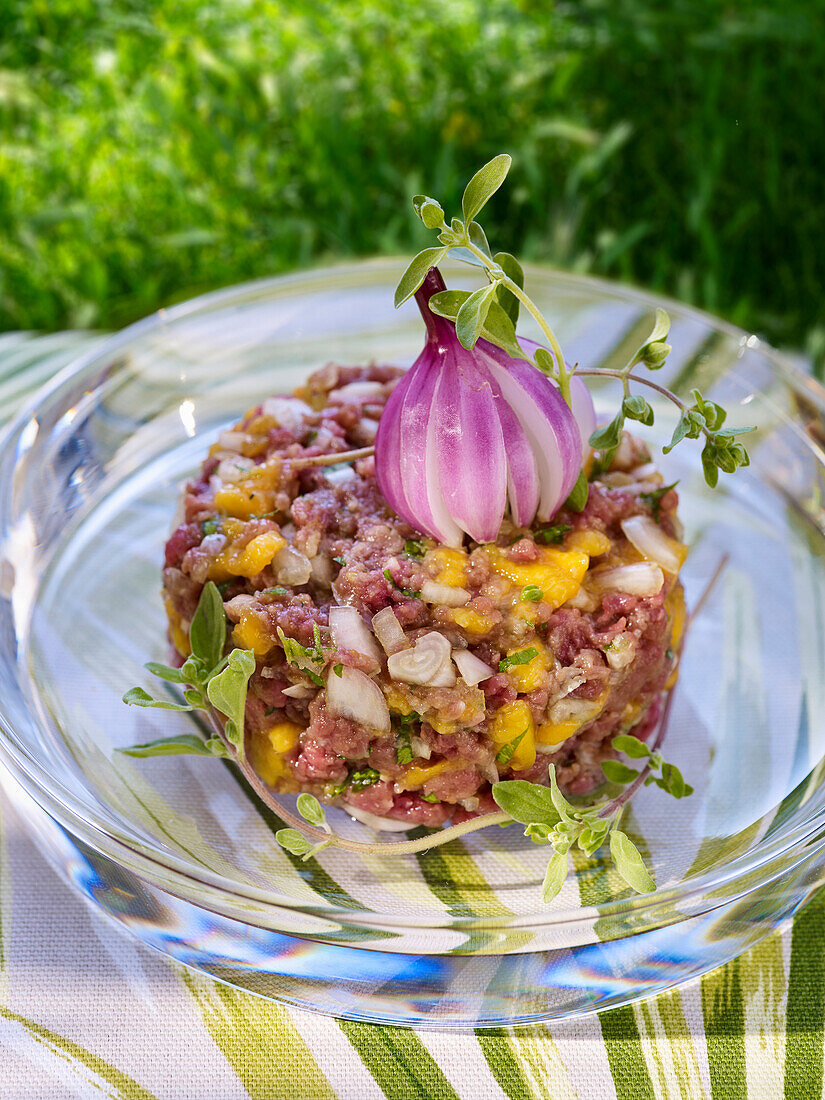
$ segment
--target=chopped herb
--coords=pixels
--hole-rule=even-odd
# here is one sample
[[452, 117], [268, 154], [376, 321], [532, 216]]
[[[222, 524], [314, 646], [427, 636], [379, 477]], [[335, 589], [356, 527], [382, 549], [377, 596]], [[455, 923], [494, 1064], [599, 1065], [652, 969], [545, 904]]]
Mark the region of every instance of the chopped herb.
[[542, 589], [535, 585], [529, 585], [522, 589], [520, 600], [524, 602], [538, 602], [542, 600], [544, 596], [544, 593]]
[[319, 434], [317, 430], [311, 430], [307, 436], [306, 443], [310, 444], [316, 439]]
[[661, 503], [665, 495], [672, 490], [678, 485], [678, 481], [669, 485], [661, 487], [648, 493], [640, 493], [640, 499], [651, 509], [654, 519], [658, 522], [661, 507]]
[[565, 502], [564, 507], [577, 513], [581, 513], [587, 505], [589, 493], [589, 486], [587, 478], [582, 470], [579, 474], [573, 489]]
[[315, 646], [311, 648], [305, 647], [295, 639], [286, 636], [281, 627], [276, 628], [288, 663], [296, 665], [316, 686], [324, 687], [323, 677], [306, 667], [306, 661], [321, 667], [324, 663], [324, 657], [318, 625], [313, 623], [313, 633]]
[[437, 795], [433, 794], [429, 794], [427, 795], [422, 795], [421, 798], [425, 801], [431, 803], [439, 803], [440, 801]]
[[202, 536], [208, 536], [217, 533], [220, 527], [220, 520], [213, 518], [204, 521], [201, 525]]
[[269, 716], [275, 712], [276, 708], [274, 707], [270, 707], [265, 710], [265, 716]]
[[327, 795], [331, 798], [338, 797], [346, 788], [348, 784], [349, 778], [348, 776], [344, 781], [336, 784], [331, 784], [327, 786], [326, 791]]
[[396, 721], [401, 728], [407, 728], [408, 732], [412, 732], [412, 727], [419, 721], [420, 717], [414, 710], [406, 714], [396, 716]]
[[303, 669], [304, 672], [308, 677], [316, 686], [323, 687], [324, 685], [324, 681], [322, 677], [316, 673], [308, 669]]
[[413, 754], [409, 732], [402, 729], [397, 733], [396, 750], [396, 757], [398, 765], [403, 765], [411, 763], [413, 759]]
[[516, 652], [502, 659], [499, 663], [499, 671], [503, 672], [515, 665], [523, 665], [528, 663], [538, 656], [538, 652], [533, 646], [520, 651]]
[[232, 578], [227, 580], [219, 583], [217, 585], [218, 590], [223, 597], [232, 582]]
[[409, 556], [415, 558], [423, 558], [427, 551], [427, 548], [421, 540], [408, 539], [405, 543], [404, 548], [404, 552]]
[[379, 772], [371, 768], [361, 769], [350, 773], [349, 780], [350, 785], [353, 791], [359, 791], [371, 786], [380, 780], [380, 776]]
[[671, 649], [667, 649], [666, 652], [666, 658], [669, 660], [673, 660], [673, 659], [675, 655], [673, 650]]
[[517, 748], [528, 732], [527, 727], [523, 732], [510, 742], [506, 744], [501, 748], [496, 756], [496, 762], [503, 768], [508, 766]]
[[386, 580], [396, 589], [408, 598], [415, 599], [420, 598], [420, 592], [419, 592], [404, 588], [395, 581], [391, 574], [389, 568], [384, 568], [383, 573]]
[[343, 567], [346, 563], [345, 558], [341, 556], [336, 556], [332, 558], [333, 562]]
[[274, 587], [263, 590], [261, 594], [263, 595], [280, 596], [284, 596], [288, 594], [288, 590], [286, 588], [279, 586]]
[[571, 525], [561, 524], [539, 528], [534, 535], [534, 541], [545, 545], [553, 543], [557, 544], [562, 542], [567, 531], [571, 530]]
[[340, 662], [333, 667], [334, 674], [340, 678], [342, 677], [343, 666]]

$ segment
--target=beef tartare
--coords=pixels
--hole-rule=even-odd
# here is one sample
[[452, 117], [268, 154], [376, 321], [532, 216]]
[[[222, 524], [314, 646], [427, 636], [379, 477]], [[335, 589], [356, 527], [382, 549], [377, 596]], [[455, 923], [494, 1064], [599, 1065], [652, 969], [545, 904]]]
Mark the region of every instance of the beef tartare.
[[548, 763], [554, 763], [558, 783], [567, 794], [584, 794], [605, 781], [600, 764], [615, 755], [610, 739], [621, 732], [647, 737], [656, 724], [662, 692], [674, 681], [685, 607], [678, 572], [684, 558], [675, 489], [665, 486], [643, 443], [625, 433], [607, 471], [592, 475], [585, 510], [560, 509], [550, 522], [519, 529], [506, 519], [495, 542], [465, 541], [460, 548], [443, 546], [401, 521], [378, 490], [374, 456], [353, 458], [351, 451], [373, 444], [383, 407], [404, 372], [389, 366], [349, 367], [330, 365], [314, 374], [293, 396], [269, 398], [218, 439], [184, 496], [182, 521], [167, 542], [163, 583], [171, 642], [182, 661], [189, 653], [189, 625], [206, 581], [217, 583], [231, 629], [231, 645], [254, 652], [256, 663], [246, 698], [246, 745], [253, 768], [275, 792], [310, 792], [324, 802], [338, 804], [370, 824], [436, 825], [495, 810], [490, 785], [506, 777], [547, 784]]

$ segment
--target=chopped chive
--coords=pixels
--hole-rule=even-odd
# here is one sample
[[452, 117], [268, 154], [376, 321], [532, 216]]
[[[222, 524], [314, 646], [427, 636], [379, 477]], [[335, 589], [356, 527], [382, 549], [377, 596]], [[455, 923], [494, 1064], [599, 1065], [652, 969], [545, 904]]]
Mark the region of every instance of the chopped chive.
[[333, 556], [332, 561], [342, 567], [346, 564], [346, 559], [342, 556]]
[[537, 530], [534, 534], [534, 541], [541, 544], [547, 545], [553, 543], [557, 544], [562, 542], [567, 531], [571, 530], [571, 525], [562, 524], [544, 527]]
[[429, 794], [427, 795], [422, 795], [421, 798], [425, 801], [431, 803], [439, 803], [440, 801], [437, 795], [433, 794]]
[[502, 659], [499, 663], [499, 671], [503, 672], [513, 666], [527, 664], [538, 656], [538, 652], [533, 646], [520, 651], [516, 652]]
[[520, 600], [524, 602], [538, 602], [542, 600], [544, 596], [544, 593], [542, 589], [535, 585], [529, 585], [522, 589]]
[[383, 573], [386, 580], [396, 589], [408, 598], [415, 599], [420, 598], [420, 592], [419, 592], [404, 588], [395, 581], [391, 574], [389, 568], [384, 568]]
[[202, 536], [208, 536], [217, 533], [220, 527], [220, 520], [213, 518], [202, 522], [201, 526]]
[[640, 498], [651, 510], [654, 519], [658, 522], [661, 509], [661, 503], [664, 496], [678, 485], [678, 481], [669, 485], [661, 487], [648, 493], [641, 493]]
[[371, 767], [351, 772], [349, 779], [350, 785], [353, 791], [358, 791], [366, 788], [374, 784], [380, 780], [380, 773]]
[[411, 746], [410, 733], [402, 729], [397, 733], [396, 750], [396, 760], [399, 765], [403, 765], [411, 763], [413, 759], [413, 752]]
[[404, 552], [409, 556], [415, 558], [423, 558], [427, 551], [427, 548], [421, 540], [409, 539], [405, 541]]
[[508, 766], [519, 745], [526, 735], [528, 731], [526, 728], [522, 733], [502, 747], [496, 756], [496, 762], [503, 768]]
[[334, 665], [333, 670], [336, 676], [340, 678], [342, 677], [343, 665], [340, 663]]
[[262, 595], [280, 596], [284, 596], [288, 594], [288, 590], [286, 588], [279, 586], [275, 586], [262, 591]]

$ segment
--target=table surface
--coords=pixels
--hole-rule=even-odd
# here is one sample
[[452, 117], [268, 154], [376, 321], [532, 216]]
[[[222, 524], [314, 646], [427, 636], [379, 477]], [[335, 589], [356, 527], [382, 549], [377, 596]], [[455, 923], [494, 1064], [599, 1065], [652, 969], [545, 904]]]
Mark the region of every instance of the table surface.
[[[789, 928], [774, 934], [734, 962], [678, 990], [632, 1006], [565, 1023], [455, 1035], [345, 1022], [282, 1007], [216, 983], [150, 951], [92, 910], [51, 870], [6, 799], [0, 803], [0, 1098], [196, 1098], [275, 1097], [367, 1100], [383, 1097], [428, 1100], [530, 1100], [534, 1098], [757, 1097], [822, 1097], [825, 1020], [825, 893], [815, 898]], [[0, 415], [7, 417], [34, 388], [92, 343], [87, 333], [65, 333], [41, 338], [25, 334], [0, 334]]]

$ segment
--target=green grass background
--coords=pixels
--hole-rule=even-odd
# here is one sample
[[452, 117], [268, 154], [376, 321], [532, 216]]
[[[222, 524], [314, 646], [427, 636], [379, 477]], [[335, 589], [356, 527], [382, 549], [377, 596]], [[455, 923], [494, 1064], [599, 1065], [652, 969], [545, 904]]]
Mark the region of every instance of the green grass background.
[[506, 189], [491, 205], [485, 223], [492, 244], [527, 258], [644, 284], [698, 304], [786, 346], [803, 348], [821, 361], [825, 337], [823, 94], [825, 87], [825, 6], [821, 1], [603, 0], [557, 3], [522, 0], [161, 0], [0, 0], [0, 328], [114, 327], [203, 290], [347, 256], [407, 252], [430, 241], [412, 214], [408, 196], [423, 189], [455, 213], [464, 181], [487, 157], [506, 149], [516, 161]]

